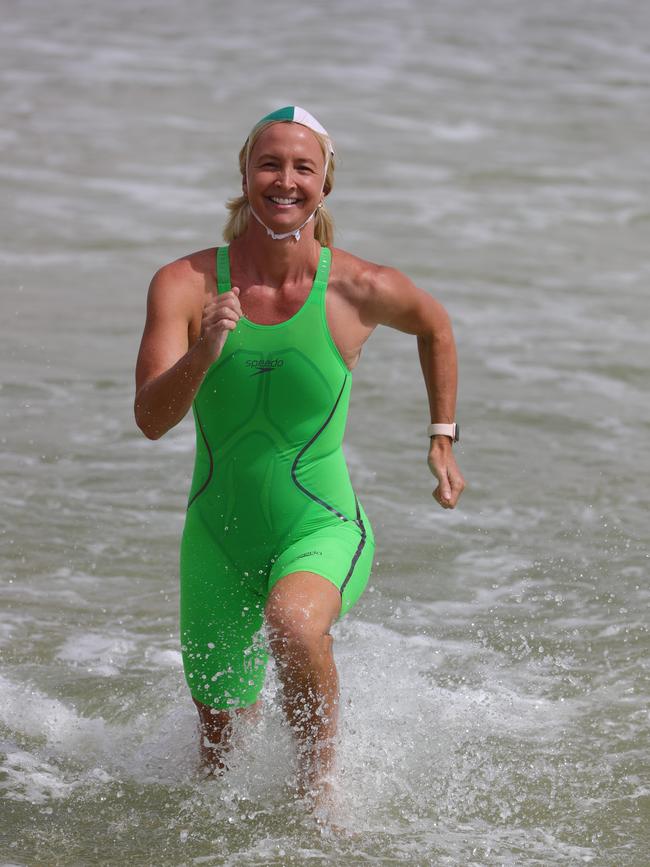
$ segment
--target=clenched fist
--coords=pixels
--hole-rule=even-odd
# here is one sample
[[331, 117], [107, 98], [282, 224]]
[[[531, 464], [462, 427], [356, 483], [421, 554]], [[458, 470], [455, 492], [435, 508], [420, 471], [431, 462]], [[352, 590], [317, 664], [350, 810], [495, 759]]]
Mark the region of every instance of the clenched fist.
[[434, 436], [431, 440], [428, 458], [428, 464], [431, 471], [438, 481], [438, 485], [433, 492], [434, 499], [445, 509], [453, 509], [456, 505], [461, 494], [465, 487], [465, 481], [459, 470], [452, 452], [451, 441], [447, 436]]
[[239, 287], [233, 287], [230, 291], [211, 297], [204, 303], [199, 340], [206, 347], [211, 363], [219, 358], [229, 332], [234, 330], [239, 320], [243, 314], [239, 299]]

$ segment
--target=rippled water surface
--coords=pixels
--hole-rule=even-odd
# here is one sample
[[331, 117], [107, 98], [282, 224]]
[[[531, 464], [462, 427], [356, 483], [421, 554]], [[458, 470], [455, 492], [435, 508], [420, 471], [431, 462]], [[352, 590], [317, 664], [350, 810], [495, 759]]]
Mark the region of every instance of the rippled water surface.
[[[0, 39], [0, 128], [2, 361], [1, 415], [0, 860], [3, 864], [284, 865], [327, 864], [502, 865], [648, 865], [650, 786], [648, 751], [648, 569], [650, 178], [650, 9], [643, 0], [374, 2], [288, 3], [58, 2], [27, 0], [6, 7]], [[293, 792], [294, 754], [270, 672], [260, 722], [239, 732], [233, 767], [222, 781], [204, 780], [198, 770], [194, 713], [183, 682], [177, 634], [177, 552], [193, 457], [193, 431], [189, 419], [156, 444], [144, 440], [132, 421], [133, 373], [149, 278], [161, 263], [218, 241], [227, 197], [237, 191], [236, 153], [255, 119], [287, 102], [305, 105], [329, 128], [341, 157], [331, 202], [341, 247], [398, 267], [442, 300], [453, 317], [461, 359], [459, 460], [469, 483], [460, 508], [451, 514], [435, 508], [425, 462], [427, 409], [413, 338], [389, 330], [374, 334], [356, 371], [346, 450], [353, 479], [376, 530], [377, 557], [370, 590], [334, 631], [343, 705], [339, 781], [342, 834], [319, 831]]]

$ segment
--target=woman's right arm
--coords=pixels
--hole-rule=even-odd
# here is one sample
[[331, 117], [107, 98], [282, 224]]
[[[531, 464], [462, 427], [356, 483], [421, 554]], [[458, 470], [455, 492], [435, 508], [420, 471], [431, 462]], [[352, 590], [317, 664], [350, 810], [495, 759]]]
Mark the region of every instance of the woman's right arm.
[[209, 367], [220, 355], [228, 333], [235, 328], [241, 313], [237, 288], [218, 296], [210, 295], [203, 304], [200, 335], [191, 347], [189, 343], [189, 328], [196, 310], [197, 292], [202, 299], [205, 291], [203, 287], [197, 287], [187, 260], [180, 260], [164, 267], [154, 276], [149, 289], [147, 304], [147, 315], [136, 367], [136, 393], [134, 410], [137, 425], [149, 439], [158, 439], [179, 422], [187, 413]]

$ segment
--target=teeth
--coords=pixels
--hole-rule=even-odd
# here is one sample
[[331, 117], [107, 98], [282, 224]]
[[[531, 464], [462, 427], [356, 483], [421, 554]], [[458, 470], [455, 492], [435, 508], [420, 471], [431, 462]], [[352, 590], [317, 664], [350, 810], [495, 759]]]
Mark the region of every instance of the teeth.
[[275, 203], [283, 205], [289, 205], [294, 204], [298, 201], [297, 199], [287, 198], [271, 197], [271, 200]]

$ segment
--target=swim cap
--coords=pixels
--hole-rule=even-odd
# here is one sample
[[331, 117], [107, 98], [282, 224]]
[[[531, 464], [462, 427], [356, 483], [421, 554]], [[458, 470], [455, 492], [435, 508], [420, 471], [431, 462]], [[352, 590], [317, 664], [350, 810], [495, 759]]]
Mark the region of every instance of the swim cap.
[[270, 113], [257, 122], [253, 128], [253, 130], [263, 124], [276, 121], [286, 121], [301, 124], [322, 135], [327, 139], [327, 143], [331, 154], [335, 154], [330, 137], [325, 129], [314, 116], [301, 107], [295, 106], [288, 106]]

